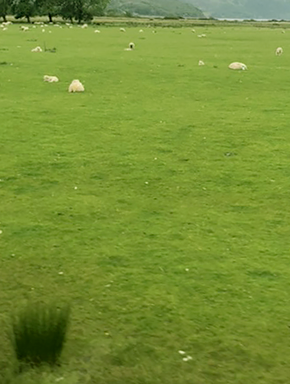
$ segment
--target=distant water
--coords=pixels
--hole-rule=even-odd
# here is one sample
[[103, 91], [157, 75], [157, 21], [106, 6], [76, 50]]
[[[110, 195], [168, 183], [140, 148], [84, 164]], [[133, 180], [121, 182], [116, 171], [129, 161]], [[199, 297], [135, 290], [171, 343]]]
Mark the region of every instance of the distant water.
[[[222, 21], [241, 21], [239, 22], [246, 20], [254, 20], [258, 22], [265, 22], [273, 20], [274, 19], [264, 19], [248, 18], [216, 18], [217, 20]], [[282, 21], [282, 19], [276, 19], [274, 20], [281, 21]]]

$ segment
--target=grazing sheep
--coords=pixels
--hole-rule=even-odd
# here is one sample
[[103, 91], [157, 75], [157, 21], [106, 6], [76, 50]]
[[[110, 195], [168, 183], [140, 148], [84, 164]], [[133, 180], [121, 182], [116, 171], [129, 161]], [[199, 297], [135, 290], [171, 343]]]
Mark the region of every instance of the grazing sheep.
[[42, 32], [45, 32], [45, 29], [42, 29]]
[[120, 28], [120, 32], [126, 32], [125, 28]]
[[25, 26], [21, 26], [20, 29], [25, 32], [26, 31], [30, 30], [29, 29], [29, 27]]
[[37, 46], [37, 47], [31, 50], [31, 52], [42, 52], [42, 50], [40, 46]]
[[4, 27], [2, 30], [3, 31], [5, 31], [9, 28]]
[[283, 49], [280, 47], [279, 46], [276, 50], [276, 56], [279, 56], [283, 54]]
[[58, 82], [60, 80], [55, 76], [44, 75], [43, 80], [46, 82], [50, 82], [50, 83], [54, 82]]
[[73, 80], [69, 87], [68, 91], [71, 92], [82, 92], [84, 91], [84, 87], [80, 81], [76, 79], [77, 80]]
[[130, 44], [129, 42], [129, 47], [124, 49], [126, 51], [131, 51], [135, 49], [135, 45], [132, 41]]
[[97, 29], [93, 32], [96, 33], [100, 33], [101, 31]]
[[234, 62], [230, 64], [228, 68], [234, 70], [247, 70], [247, 66], [245, 64], [238, 62]]
[[197, 36], [200, 38], [206, 37], [206, 34], [201, 34]]
[[195, 33], [196, 32], [195, 29], [192, 29], [191, 32]]
[[83, 29], [85, 29], [89, 27], [87, 26], [89, 25], [85, 24], [80, 27]]
[[143, 33], [144, 32], [141, 28], [139, 31], [139, 33]]
[[199, 66], [203, 66], [206, 64], [201, 60], [199, 60], [198, 64]]

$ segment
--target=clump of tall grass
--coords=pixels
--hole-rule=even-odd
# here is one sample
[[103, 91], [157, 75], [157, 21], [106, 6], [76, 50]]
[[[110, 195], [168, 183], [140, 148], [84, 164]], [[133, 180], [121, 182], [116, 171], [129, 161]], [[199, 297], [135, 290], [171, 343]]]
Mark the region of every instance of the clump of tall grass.
[[24, 310], [13, 318], [12, 329], [12, 343], [18, 361], [22, 363], [27, 363], [31, 365], [39, 365], [43, 363], [53, 365], [58, 363], [65, 342], [69, 321], [70, 310], [68, 306], [62, 308], [58, 308], [54, 306], [35, 305], [29, 306]]

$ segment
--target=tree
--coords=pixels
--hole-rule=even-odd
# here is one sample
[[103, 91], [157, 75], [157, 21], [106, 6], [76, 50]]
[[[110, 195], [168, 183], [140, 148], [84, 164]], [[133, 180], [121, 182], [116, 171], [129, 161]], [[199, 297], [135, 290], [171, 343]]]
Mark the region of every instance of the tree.
[[70, 20], [71, 23], [73, 23], [74, 13], [74, 0], [64, 0], [61, 2], [60, 9], [60, 14], [64, 20]]
[[65, 19], [70, 19], [72, 23], [74, 18], [79, 24], [83, 21], [91, 21], [95, 15], [100, 15], [104, 14], [104, 10], [109, 2], [109, 0], [62, 0], [61, 3], [60, 12], [61, 16]]
[[49, 19], [49, 22], [53, 22], [53, 17], [58, 15], [60, 11], [60, 0], [36, 0], [36, 6], [40, 15], [47, 15]]
[[10, 10], [11, 4], [12, 4], [12, 0], [0, 0], [0, 17], [2, 17], [4, 22], [8, 22], [7, 21], [6, 17]]
[[30, 23], [30, 18], [35, 15], [37, 14], [37, 8], [36, 1], [34, 0], [13, 0], [12, 7], [11, 6], [12, 11], [15, 16], [16, 20], [17, 19], [25, 17], [26, 18], [28, 23]]

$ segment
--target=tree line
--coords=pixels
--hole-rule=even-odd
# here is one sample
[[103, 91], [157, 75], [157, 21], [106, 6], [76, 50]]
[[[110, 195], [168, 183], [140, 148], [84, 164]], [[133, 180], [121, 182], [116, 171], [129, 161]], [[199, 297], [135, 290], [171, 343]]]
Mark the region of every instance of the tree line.
[[59, 16], [66, 20], [68, 20], [73, 23], [75, 21], [79, 23], [84, 22], [82, 21], [88, 22], [92, 20], [94, 16], [100, 16], [104, 15], [105, 10], [110, 0], [0, 0], [0, 17], [2, 17], [5, 22], [7, 15], [12, 15], [17, 19], [26, 18], [29, 23], [30, 23], [32, 17], [37, 16], [47, 16], [49, 21], [52, 22], [54, 17]]

